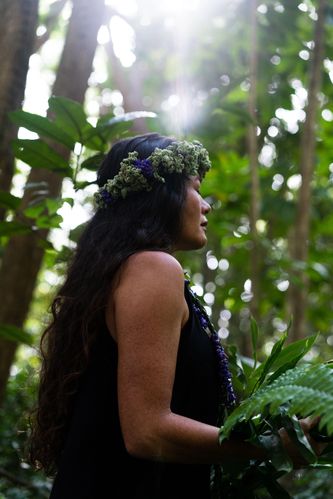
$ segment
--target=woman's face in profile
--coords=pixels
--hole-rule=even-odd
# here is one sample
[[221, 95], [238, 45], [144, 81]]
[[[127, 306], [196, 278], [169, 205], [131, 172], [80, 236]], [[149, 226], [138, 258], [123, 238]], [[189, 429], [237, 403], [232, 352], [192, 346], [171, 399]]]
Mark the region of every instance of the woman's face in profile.
[[201, 248], [206, 244], [207, 240], [206, 234], [207, 222], [206, 216], [211, 209], [209, 204], [201, 197], [200, 190], [201, 182], [199, 176], [191, 176], [187, 182], [185, 200], [181, 215], [181, 227], [179, 235], [175, 245], [175, 250], [192, 250]]

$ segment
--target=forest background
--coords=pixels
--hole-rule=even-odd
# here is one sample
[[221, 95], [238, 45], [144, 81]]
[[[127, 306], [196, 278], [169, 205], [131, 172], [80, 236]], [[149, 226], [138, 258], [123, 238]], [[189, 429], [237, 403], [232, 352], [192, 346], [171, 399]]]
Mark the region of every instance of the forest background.
[[[333, 334], [333, 213], [333, 140], [333, 5], [331, 0], [266, 0], [158, 0], [0, 0], [0, 51], [2, 55], [0, 82], [0, 498], [48, 498], [49, 480], [33, 471], [21, 456], [25, 438], [25, 415], [33, 405], [38, 367], [38, 343], [49, 316], [49, 305], [62, 279], [82, 226], [92, 213], [95, 173], [101, 156], [113, 141], [125, 136], [151, 131], [202, 142], [209, 151], [213, 166], [201, 190], [213, 207], [208, 226], [208, 246], [203, 250], [180, 257], [224, 342], [236, 346], [243, 355], [252, 357], [250, 317], [256, 318], [260, 332], [257, 348], [258, 359], [263, 358], [290, 324], [290, 341], [319, 332], [318, 340], [306, 357], [315, 363], [332, 358]], [[333, 498], [333, 481], [324, 471], [293, 473], [287, 480], [294, 498]]]

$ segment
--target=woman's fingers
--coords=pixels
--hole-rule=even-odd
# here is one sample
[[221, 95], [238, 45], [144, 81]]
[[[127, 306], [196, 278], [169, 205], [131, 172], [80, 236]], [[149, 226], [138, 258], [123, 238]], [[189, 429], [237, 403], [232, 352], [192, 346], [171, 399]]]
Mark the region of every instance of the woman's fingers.
[[309, 432], [315, 427], [319, 424], [320, 418], [319, 416], [313, 417], [312, 416], [299, 420], [301, 426], [312, 448], [317, 455], [318, 456], [320, 456], [322, 452], [323, 452], [327, 445], [327, 443], [320, 442], [313, 438]]
[[[309, 464], [301, 454], [299, 450], [295, 444], [290, 438], [287, 432], [284, 428], [280, 428], [279, 432], [282, 442], [289, 456], [293, 462], [294, 469], [304, 468]], [[321, 417], [313, 417], [311, 416], [306, 418], [300, 419], [299, 422], [306, 437], [317, 456], [320, 456], [323, 451], [327, 445], [326, 443], [316, 441], [309, 433], [311, 429], [318, 425]]]
[[304, 433], [308, 433], [311, 429], [318, 425], [319, 421], [320, 421], [320, 417], [318, 416], [312, 417], [314, 416], [310, 416], [299, 420], [299, 422], [304, 432]]

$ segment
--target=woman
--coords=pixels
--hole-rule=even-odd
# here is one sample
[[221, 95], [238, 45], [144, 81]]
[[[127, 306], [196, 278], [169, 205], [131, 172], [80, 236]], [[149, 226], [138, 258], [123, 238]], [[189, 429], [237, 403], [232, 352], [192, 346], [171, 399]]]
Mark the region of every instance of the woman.
[[[205, 246], [207, 222], [210, 206], [200, 197], [200, 184], [210, 166], [207, 151], [198, 143], [180, 142], [153, 133], [120, 141], [113, 146], [98, 172], [97, 210], [81, 238], [66, 279], [52, 305], [53, 321], [45, 331], [42, 341], [43, 359], [37, 415], [31, 438], [31, 459], [49, 474], [56, 473], [51, 499], [99, 499], [112, 498], [145, 499], [210, 498], [210, 464], [239, 459], [263, 457], [263, 451], [245, 442], [233, 441], [218, 443], [218, 417], [220, 409], [231, 408], [235, 401], [225, 356], [209, 320], [184, 279], [183, 269], [173, 255], [179, 250], [194, 250]], [[293, 453], [292, 446], [286, 440], [289, 452]]]

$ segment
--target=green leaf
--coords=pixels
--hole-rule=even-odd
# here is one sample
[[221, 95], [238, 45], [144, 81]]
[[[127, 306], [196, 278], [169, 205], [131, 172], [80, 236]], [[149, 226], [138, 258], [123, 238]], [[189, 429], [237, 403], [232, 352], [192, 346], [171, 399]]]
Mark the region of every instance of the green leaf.
[[88, 186], [92, 185], [96, 185], [96, 182], [94, 181], [77, 181], [74, 183], [74, 187], [76, 191], [81, 190], [79, 189], [84, 189]]
[[15, 139], [12, 143], [15, 156], [30, 166], [37, 168], [43, 168], [61, 173], [67, 176], [71, 176], [71, 171], [66, 160], [46, 143], [39, 139], [37, 140]]
[[87, 226], [88, 224], [88, 222], [83, 222], [85, 223], [80, 224], [70, 231], [69, 237], [71, 241], [73, 241], [77, 243], [83, 232]]
[[313, 365], [304, 365], [295, 367], [287, 371], [274, 381], [272, 384], [263, 386], [247, 399], [242, 402], [226, 419], [220, 433], [220, 439], [227, 438], [234, 426], [240, 422], [249, 420], [255, 416], [259, 416], [265, 411], [272, 415], [281, 414], [291, 416], [306, 417], [310, 415], [316, 416], [320, 416], [319, 429], [326, 427], [327, 435], [333, 435], [333, 372], [331, 368], [324, 364]]
[[[24, 211], [24, 215], [30, 218], [35, 219], [35, 223], [37, 227], [42, 228], [51, 228], [58, 227], [62, 221], [62, 217], [56, 213], [63, 205], [66, 200], [61, 198], [42, 198], [37, 202], [31, 203]], [[72, 202], [72, 197], [68, 199]]]
[[282, 350], [273, 363], [272, 368], [276, 371], [269, 377], [269, 384], [282, 374], [289, 369], [294, 367], [306, 354], [312, 347], [318, 336], [318, 334], [302, 339], [297, 341], [289, 345], [282, 349]]
[[63, 97], [52, 96], [49, 100], [49, 106], [50, 110], [55, 116], [54, 123], [66, 133], [74, 141], [86, 146], [88, 148], [93, 150], [104, 151], [106, 145], [104, 139], [99, 133], [88, 121], [83, 105], [74, 100]]
[[113, 124], [109, 127], [99, 126], [98, 131], [99, 135], [103, 137], [103, 138], [107, 143], [112, 142], [125, 137], [129, 135], [131, 130], [132, 122], [121, 122]]
[[31, 229], [25, 225], [19, 222], [13, 221], [0, 221], [0, 237], [3, 236], [9, 236], [13, 235], [26, 233], [31, 231]]
[[71, 150], [74, 150], [75, 140], [65, 132], [57, 125], [46, 117], [45, 117], [20, 110], [9, 113], [9, 115], [12, 121], [17, 125], [24, 128], [36, 133], [41, 136], [49, 138], [64, 145]]
[[87, 120], [83, 105], [74, 100], [63, 97], [53, 96], [48, 100], [50, 110], [55, 116], [54, 122], [59, 127], [76, 142], [83, 143], [84, 134], [93, 129], [92, 125]]
[[46, 198], [45, 202], [49, 215], [52, 215], [56, 213], [62, 206], [64, 202], [62, 198]]
[[294, 444], [299, 450], [303, 457], [310, 463], [314, 463], [317, 461], [317, 457], [309, 442], [304, 433], [298, 419], [294, 416], [288, 418], [282, 417], [282, 425], [287, 432], [290, 438], [294, 443]]
[[87, 148], [104, 152], [108, 141], [116, 139], [125, 132], [129, 131], [133, 121], [140, 118], [157, 118], [156, 114], [152, 112], [142, 111], [137, 111], [135, 112], [126, 113], [120, 116], [108, 115], [103, 116], [99, 119], [95, 128], [91, 126], [84, 129], [82, 136], [82, 142]]
[[30, 346], [33, 344], [33, 340], [32, 336], [28, 333], [12, 325], [0, 324], [0, 336], [8, 340], [9, 340], [25, 344]]
[[4, 191], [0, 191], [0, 205], [7, 207], [5, 208], [13, 209], [17, 209], [21, 202], [21, 198], [15, 196], [9, 193]]
[[97, 171], [100, 165], [105, 158], [107, 156], [104, 154], [98, 154], [90, 157], [81, 163], [80, 168], [81, 169], [85, 168], [86, 169], [94, 171]]
[[41, 229], [58, 228], [63, 221], [63, 219], [61, 215], [55, 214], [51, 214], [53, 215], [43, 215], [37, 218], [35, 223], [37, 227]]
[[65, 197], [67, 198], [62, 198], [62, 202], [64, 203], [68, 203], [72, 208], [74, 205], [74, 199], [71, 197]]
[[40, 203], [35, 203], [28, 206], [23, 212], [26, 217], [30, 218], [35, 219], [40, 215], [42, 214], [45, 209], [45, 203], [43, 202], [38, 202]]
[[105, 150], [107, 145], [105, 139], [99, 130], [98, 130], [88, 123], [85, 128], [82, 132], [82, 144], [89, 149], [102, 152], [102, 154]]
[[[273, 363], [270, 364], [270, 372], [274, 371], [266, 381], [270, 383], [277, 377], [287, 370], [294, 367], [304, 356], [311, 348], [318, 335], [316, 334], [293, 343], [281, 349], [277, 356], [275, 355]], [[265, 363], [262, 363], [252, 374], [252, 378], [249, 382], [249, 386], [256, 387], [257, 389], [256, 383], [262, 374], [265, 367]], [[291, 321], [288, 326], [286, 334], [288, 335], [291, 323]], [[266, 373], [266, 378], [270, 374]]]
[[274, 363], [278, 357], [287, 338], [287, 333], [285, 333], [274, 345], [270, 354], [264, 363], [262, 363], [258, 369], [254, 373], [260, 372], [260, 375], [255, 385], [255, 389], [257, 389], [265, 382], [266, 378], [270, 371]]
[[125, 113], [119, 116], [115, 116], [111, 117], [109, 116], [100, 118], [95, 129], [100, 128], [110, 127], [115, 124], [120, 123], [132, 121], [136, 119], [143, 118], [156, 118], [157, 114], [153, 112], [141, 111], [135, 111], [133, 112]]

